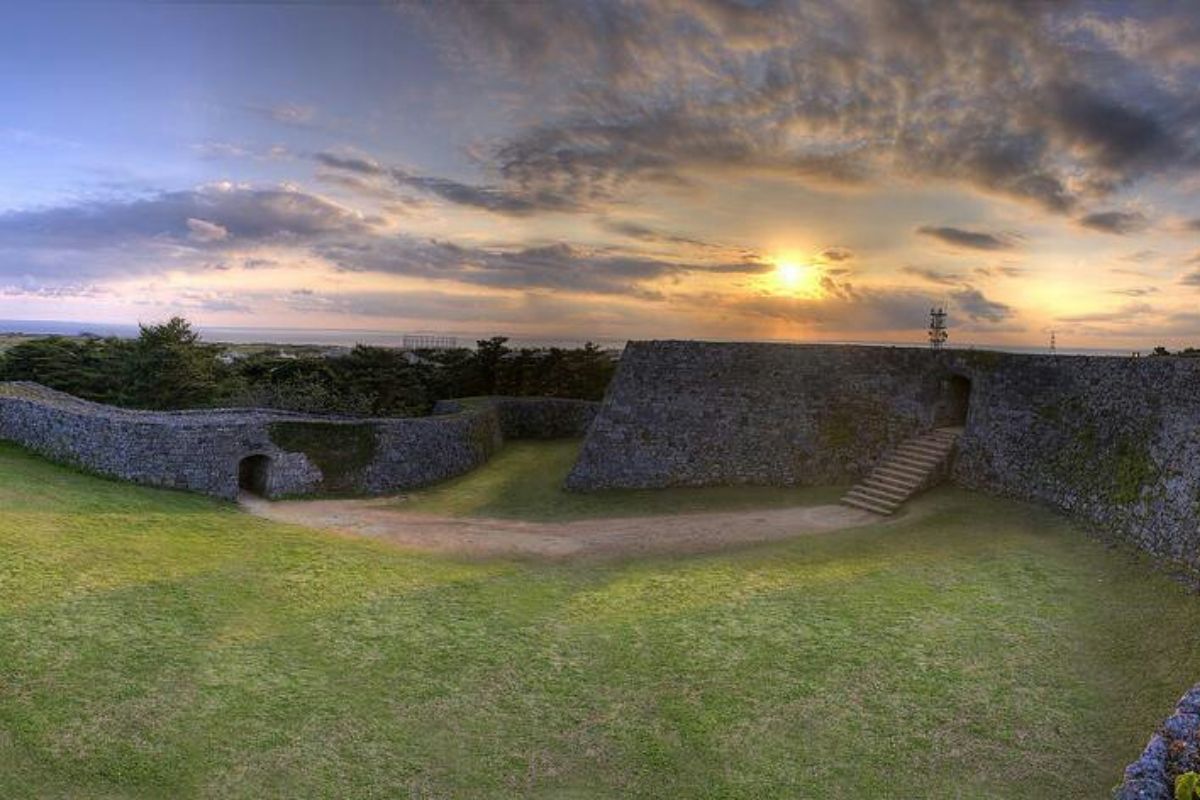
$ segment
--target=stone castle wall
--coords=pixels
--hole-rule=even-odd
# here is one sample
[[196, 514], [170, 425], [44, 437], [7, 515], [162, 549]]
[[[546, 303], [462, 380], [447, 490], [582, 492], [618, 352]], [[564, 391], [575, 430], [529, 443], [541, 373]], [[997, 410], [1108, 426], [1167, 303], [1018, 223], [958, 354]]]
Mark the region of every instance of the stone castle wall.
[[931, 427], [944, 408], [936, 367], [926, 351], [892, 348], [665, 341], [629, 343], [567, 486], [580, 490], [730, 484], [786, 485], [836, 483], [865, 473], [885, 450], [921, 429]]
[[128, 410], [88, 402], [32, 383], [0, 383], [0, 438], [15, 442], [48, 458], [103, 475], [148, 485], [190, 490], [224, 498], [235, 498], [239, 490], [239, 464], [248, 457], [260, 455], [269, 459], [263, 491], [269, 497], [330, 493], [376, 494], [409, 489], [459, 475], [485, 462], [507, 437], [583, 435], [598, 404], [545, 398], [481, 398], [433, 417], [363, 419], [337, 418], [255, 409], [155, 412]]
[[972, 488], [1049, 504], [1097, 528], [1163, 558], [1200, 568], [1200, 360], [1165, 357], [1146, 358], [1035, 356], [976, 354], [970, 417], [951, 473], [956, 482]]
[[567, 483], [577, 490], [727, 484], [815, 485], [852, 481], [860, 477], [901, 440], [918, 431], [953, 422], [952, 379], [958, 375], [971, 381], [969, 408], [951, 475], [958, 483], [981, 490], [1047, 503], [1157, 555], [1200, 569], [1200, 359], [1059, 356], [881, 347], [674, 342], [631, 342]]

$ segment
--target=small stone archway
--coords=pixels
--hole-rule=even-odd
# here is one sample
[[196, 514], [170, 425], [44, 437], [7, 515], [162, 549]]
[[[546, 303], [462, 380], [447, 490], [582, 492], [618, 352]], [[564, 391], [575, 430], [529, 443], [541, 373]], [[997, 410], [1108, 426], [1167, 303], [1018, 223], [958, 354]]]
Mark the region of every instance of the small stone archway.
[[262, 497], [268, 496], [271, 459], [265, 454], [254, 454], [241, 459], [238, 465], [238, 487], [240, 492], [245, 492]]
[[943, 413], [940, 422], [941, 427], [965, 427], [969, 413], [972, 388], [972, 382], [967, 376], [960, 374], [952, 374], [945, 382]]

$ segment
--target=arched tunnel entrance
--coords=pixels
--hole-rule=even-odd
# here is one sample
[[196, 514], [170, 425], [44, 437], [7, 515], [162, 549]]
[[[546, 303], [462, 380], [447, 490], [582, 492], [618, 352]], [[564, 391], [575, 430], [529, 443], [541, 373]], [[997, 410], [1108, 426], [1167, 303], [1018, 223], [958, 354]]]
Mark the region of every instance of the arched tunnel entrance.
[[259, 454], [245, 457], [239, 462], [238, 471], [238, 480], [239, 490], [264, 497], [267, 495], [269, 483], [270, 458], [266, 455]]
[[970, 405], [971, 393], [972, 388], [970, 379], [963, 375], [951, 375], [946, 385], [946, 394], [943, 419], [941, 425], [947, 427], [963, 427], [966, 423]]

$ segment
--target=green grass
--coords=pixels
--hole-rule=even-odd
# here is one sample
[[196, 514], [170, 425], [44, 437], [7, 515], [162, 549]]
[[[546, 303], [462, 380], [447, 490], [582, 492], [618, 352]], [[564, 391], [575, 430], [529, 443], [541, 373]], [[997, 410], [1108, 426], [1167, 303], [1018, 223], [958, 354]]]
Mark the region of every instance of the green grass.
[[517, 441], [505, 445], [488, 463], [468, 474], [424, 490], [413, 492], [397, 502], [397, 507], [418, 512], [444, 515], [543, 521], [774, 508], [836, 502], [846, 487], [782, 488], [748, 486], [738, 487], [682, 488], [659, 490], [618, 490], [590, 493], [566, 492], [561, 486], [576, 459], [581, 443], [577, 440]]
[[1200, 676], [1200, 611], [1195, 598], [1130, 555], [1104, 548], [1043, 509], [953, 490], [931, 493], [898, 522], [713, 555], [597, 563], [455, 560], [274, 524], [196, 496], [119, 485], [52, 466], [0, 445], [0, 798], [370, 798], [623, 797], [644, 798], [1102, 798], [1182, 691]]

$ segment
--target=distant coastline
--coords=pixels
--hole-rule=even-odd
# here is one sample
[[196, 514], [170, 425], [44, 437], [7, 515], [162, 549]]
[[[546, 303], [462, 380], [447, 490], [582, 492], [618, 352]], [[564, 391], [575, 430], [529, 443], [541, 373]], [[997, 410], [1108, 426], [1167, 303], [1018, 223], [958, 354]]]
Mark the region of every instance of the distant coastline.
[[[386, 331], [343, 329], [311, 329], [264, 327], [226, 327], [195, 324], [195, 328], [210, 342], [238, 344], [266, 344], [352, 346], [359, 343], [382, 346], [401, 347], [405, 335], [431, 334], [454, 336], [462, 346], [473, 346], [476, 340], [506, 334], [502, 332], [452, 332], [417, 330], [407, 331]], [[135, 324], [54, 320], [0, 320], [0, 334], [67, 335], [95, 334], [101, 336], [136, 337], [139, 327]], [[509, 344], [515, 347], [578, 347], [589, 341], [605, 349], [622, 349], [626, 340], [606, 338], [527, 338], [512, 334]], [[950, 346], [1033, 354], [1047, 352], [1047, 348], [951, 342]], [[1121, 348], [1080, 348], [1059, 347], [1060, 354], [1093, 355], [1129, 355], [1133, 350]], [[826, 344], [852, 344], [878, 346], [921, 346], [923, 342], [846, 341], [842, 342], [820, 342]]]
[[[401, 346], [405, 335], [434, 334], [455, 337], [461, 346], [473, 346], [476, 340], [506, 334], [502, 332], [470, 333], [417, 330], [405, 331], [388, 331], [337, 329], [312, 329], [261, 327], [227, 327], [196, 324], [195, 328], [210, 342], [241, 344], [269, 344], [351, 346], [359, 343], [382, 346]], [[137, 324], [51, 320], [0, 320], [0, 334], [61, 335], [71, 336], [87, 334], [133, 338], [139, 333]], [[578, 347], [590, 341], [604, 348], [623, 348], [625, 340], [599, 339], [546, 339], [526, 338], [514, 335], [509, 337], [511, 347]]]

